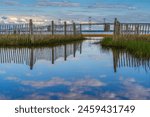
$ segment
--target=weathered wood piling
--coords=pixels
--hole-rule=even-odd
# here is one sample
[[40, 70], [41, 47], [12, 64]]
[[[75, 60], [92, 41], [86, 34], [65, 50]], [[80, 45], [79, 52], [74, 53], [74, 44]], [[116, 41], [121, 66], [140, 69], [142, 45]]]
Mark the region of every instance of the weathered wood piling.
[[118, 18], [115, 18], [114, 25], [114, 31], [113, 35], [114, 35], [113, 39], [116, 39], [121, 36], [124, 37], [128, 37], [142, 35], [146, 35], [150, 34], [150, 23], [121, 23], [116, 19]]

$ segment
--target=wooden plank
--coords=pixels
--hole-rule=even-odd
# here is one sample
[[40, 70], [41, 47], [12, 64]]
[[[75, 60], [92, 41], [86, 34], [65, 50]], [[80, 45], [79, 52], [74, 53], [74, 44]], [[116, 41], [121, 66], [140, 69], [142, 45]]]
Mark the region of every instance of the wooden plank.
[[82, 24], [80, 24], [80, 34], [82, 34]]
[[73, 35], [76, 35], [76, 25], [77, 24], [73, 23]]
[[52, 35], [54, 35], [54, 21], [52, 21], [51, 24], [52, 31]]
[[29, 32], [32, 36], [33, 32], [33, 23], [31, 18], [29, 21]]
[[65, 20], [64, 25], [64, 34], [66, 37], [67, 33], [67, 24]]

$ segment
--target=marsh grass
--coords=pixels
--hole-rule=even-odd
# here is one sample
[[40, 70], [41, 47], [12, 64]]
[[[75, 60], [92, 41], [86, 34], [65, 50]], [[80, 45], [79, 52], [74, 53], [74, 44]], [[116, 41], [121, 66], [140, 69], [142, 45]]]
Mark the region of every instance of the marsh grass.
[[105, 38], [100, 42], [102, 46], [106, 47], [110, 47], [118, 49], [124, 49], [129, 52], [133, 54], [135, 55], [133, 56], [139, 57], [150, 58], [150, 36], [129, 36], [128, 38], [122, 37], [121, 36], [115, 40], [113, 40], [113, 37], [107, 37]]
[[75, 35], [77, 36], [69, 35], [66, 36], [62, 35], [0, 35], [0, 46], [48, 46], [55, 45], [63, 43], [67, 43], [76, 41], [81, 40], [85, 39], [81, 36], [83, 35]]
[[[131, 34], [126, 34], [128, 35], [117, 35], [115, 38], [115, 40], [140, 40], [144, 41], [142, 40], [146, 41], [150, 41], [150, 35], [149, 34], [145, 35], [139, 35], [133, 34], [135, 35]], [[107, 35], [107, 37], [108, 37], [108, 36]], [[110, 37], [110, 36], [109, 35], [109, 37]], [[111, 37], [112, 39], [112, 36]], [[113, 38], [114, 38], [114, 37], [113, 36]]]

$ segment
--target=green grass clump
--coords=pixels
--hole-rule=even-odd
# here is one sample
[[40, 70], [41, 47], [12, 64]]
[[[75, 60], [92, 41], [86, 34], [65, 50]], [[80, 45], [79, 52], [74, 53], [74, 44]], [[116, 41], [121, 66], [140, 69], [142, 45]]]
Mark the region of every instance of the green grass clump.
[[83, 39], [82, 35], [78, 35], [74, 36], [75, 35], [66, 35], [68, 36], [62, 35], [27, 35], [23, 34], [25, 35], [0, 35], [0, 46], [49, 46], [57, 44], [67, 43], [75, 41], [83, 40], [84, 38]]
[[135, 35], [131, 34], [126, 34], [128, 35], [119, 35], [112, 37], [116, 39], [114, 40], [141, 40], [144, 41], [142, 40], [149, 41], [150, 41], [150, 35], [149, 34], [145, 35], [139, 35], [133, 34]]
[[144, 37], [144, 39], [139, 38], [133, 39], [122, 39], [121, 37], [117, 39], [116, 40], [111, 37], [106, 38], [108, 37], [105, 38], [100, 42], [102, 46], [106, 47], [110, 47], [120, 49], [124, 49], [135, 55], [137, 57], [139, 57], [150, 58], [150, 45], [149, 36], [148, 38]]

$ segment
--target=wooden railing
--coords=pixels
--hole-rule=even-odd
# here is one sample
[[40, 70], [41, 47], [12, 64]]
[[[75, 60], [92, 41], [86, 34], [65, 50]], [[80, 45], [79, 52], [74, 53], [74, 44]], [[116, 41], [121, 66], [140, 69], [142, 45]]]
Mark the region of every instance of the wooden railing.
[[53, 35], [57, 34], [68, 35], [74, 35], [79, 34], [81, 33], [80, 26], [81, 25], [76, 25], [75, 23], [71, 24], [67, 24], [65, 21], [64, 24], [55, 24], [54, 20], [53, 22], [52, 20], [51, 24], [47, 25], [37, 25], [33, 23], [32, 18], [31, 20], [30, 18], [29, 23], [23, 24], [0, 24], [0, 34], [49, 34]]

